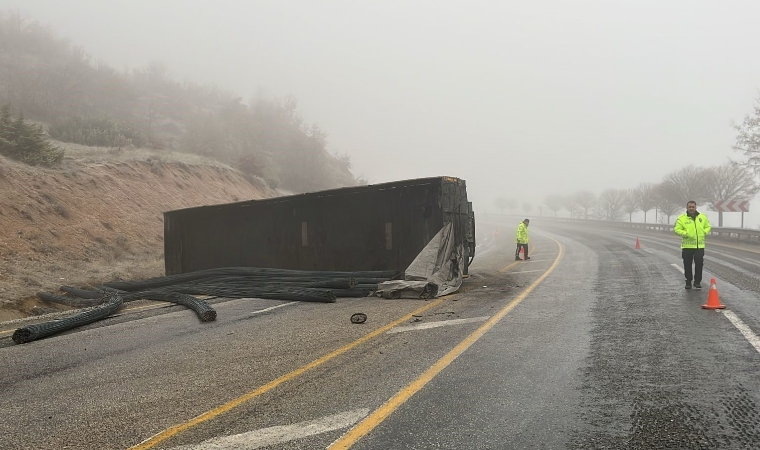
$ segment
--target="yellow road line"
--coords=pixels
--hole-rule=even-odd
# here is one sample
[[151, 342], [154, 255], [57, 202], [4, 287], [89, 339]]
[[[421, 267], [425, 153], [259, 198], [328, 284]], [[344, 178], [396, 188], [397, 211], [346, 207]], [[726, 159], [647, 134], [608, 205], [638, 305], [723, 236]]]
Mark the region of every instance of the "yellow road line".
[[[521, 262], [523, 261], [514, 261], [508, 265], [500, 270], [499, 269], [499, 273], [501, 273], [505, 272]], [[533, 247], [532, 254], [535, 255], [536, 249], [537, 247], [534, 243]]]
[[379, 408], [350, 430], [339, 439], [329, 446], [328, 450], [348, 449], [382, 422], [391, 414], [423, 387], [496, 324], [500, 320], [516, 306], [539, 284], [554, 270], [563, 255], [563, 248], [560, 243], [553, 239], [559, 248], [559, 253], [551, 267], [533, 283], [495, 315], [439, 360], [418, 378], [400, 391]]
[[256, 389], [202, 414], [186, 422], [173, 426], [128, 449], [131, 450], [146, 450], [174, 436], [195, 426], [217, 417], [269, 391], [286, 382], [291, 380], [320, 365], [370, 340], [375, 337], [383, 334], [390, 329], [433, 307], [437, 306], [449, 297], [441, 297], [424, 306], [368, 334], [357, 340], [272, 381]]

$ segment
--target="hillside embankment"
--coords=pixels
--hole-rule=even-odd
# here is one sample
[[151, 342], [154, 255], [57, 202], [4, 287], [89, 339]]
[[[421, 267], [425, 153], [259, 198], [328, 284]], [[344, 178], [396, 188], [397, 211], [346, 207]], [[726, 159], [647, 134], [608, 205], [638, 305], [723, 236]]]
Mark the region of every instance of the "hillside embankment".
[[259, 179], [246, 177], [231, 168], [190, 157], [170, 158], [166, 155], [156, 157], [135, 151], [88, 150], [82, 152], [70, 151], [60, 168], [44, 169], [24, 165], [0, 156], [0, 321], [57, 311], [68, 307], [42, 302], [36, 296], [37, 291], [56, 292], [61, 285], [96, 286], [106, 281], [138, 279], [163, 275], [163, 212], [175, 209], [272, 197], [278, 195]]

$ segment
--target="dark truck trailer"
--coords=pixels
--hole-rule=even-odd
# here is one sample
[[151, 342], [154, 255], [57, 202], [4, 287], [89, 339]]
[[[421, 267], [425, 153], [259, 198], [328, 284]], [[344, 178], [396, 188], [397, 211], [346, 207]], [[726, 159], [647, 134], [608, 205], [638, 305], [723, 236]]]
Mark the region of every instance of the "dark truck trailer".
[[175, 210], [164, 213], [165, 274], [170, 275], [222, 267], [263, 267], [287, 269], [336, 271], [391, 270], [403, 272], [446, 222], [452, 222], [455, 245], [461, 244], [464, 264], [461, 270], [465, 275], [474, 255], [474, 216], [471, 202], [467, 201], [465, 180], [451, 177], [434, 177], [355, 187], [350, 187], [281, 197]]

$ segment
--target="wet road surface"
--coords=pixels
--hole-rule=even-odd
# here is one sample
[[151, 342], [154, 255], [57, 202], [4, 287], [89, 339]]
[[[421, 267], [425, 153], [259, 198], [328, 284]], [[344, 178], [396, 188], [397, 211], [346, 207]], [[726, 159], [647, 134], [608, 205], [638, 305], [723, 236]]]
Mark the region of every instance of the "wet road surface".
[[[7, 420], [0, 421], [0, 448], [260, 448], [283, 449], [339, 448], [614, 449], [754, 449], [760, 441], [760, 349], [753, 346], [752, 335], [760, 332], [760, 253], [754, 248], [708, 241], [704, 280], [715, 276], [725, 310], [703, 310], [709, 289], [684, 291], [677, 238], [666, 233], [645, 234], [538, 222], [531, 224], [531, 261], [514, 262], [513, 223], [478, 223], [485, 236], [460, 293], [434, 300], [339, 299], [334, 305], [255, 300], [216, 301], [217, 323], [200, 324], [191, 312], [176, 308], [131, 312], [72, 332], [23, 345], [12, 345], [0, 328], [0, 409]], [[358, 311], [368, 315], [366, 324], [351, 324], [348, 317]], [[746, 327], [743, 334], [730, 314]], [[633, 248], [638, 236], [642, 249]]]

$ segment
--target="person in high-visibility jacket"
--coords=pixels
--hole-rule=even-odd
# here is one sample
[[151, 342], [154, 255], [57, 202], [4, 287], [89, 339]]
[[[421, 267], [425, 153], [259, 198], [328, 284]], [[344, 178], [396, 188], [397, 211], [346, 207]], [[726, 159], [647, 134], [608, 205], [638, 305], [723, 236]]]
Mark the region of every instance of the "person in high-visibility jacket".
[[[692, 289], [692, 278], [694, 282], [694, 288], [701, 289], [701, 285], [705, 244], [705, 236], [711, 232], [711, 225], [706, 215], [697, 211], [697, 206], [695, 201], [689, 201], [687, 204], [687, 211], [678, 217], [674, 226], [674, 232], [682, 238], [682, 244], [681, 244], [684, 273], [686, 282], [685, 289]], [[694, 265], [694, 270], [692, 273], [692, 262]]]
[[521, 247], [524, 253], [524, 259], [529, 261], [530, 257], [528, 255], [528, 244], [529, 240], [528, 233], [528, 228], [530, 220], [526, 218], [521, 222], [519, 224], [517, 228], [515, 241], [517, 245], [515, 253], [515, 260], [517, 261], [521, 260], [519, 255]]

